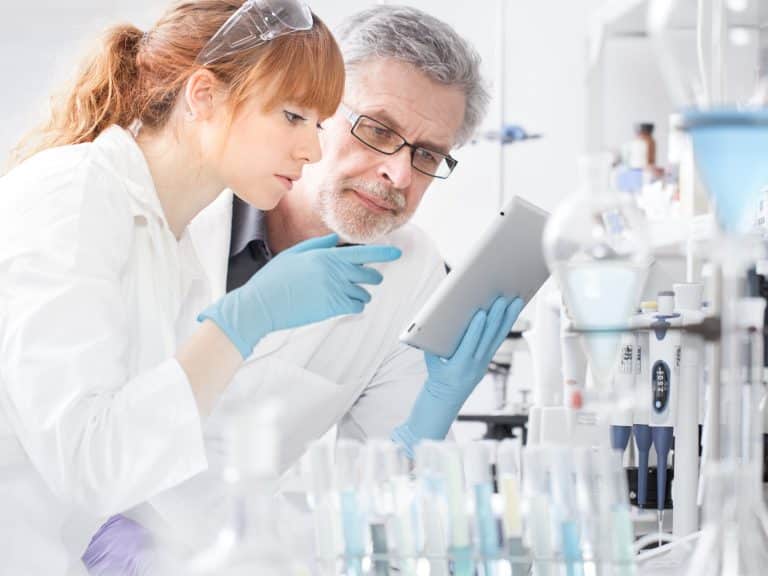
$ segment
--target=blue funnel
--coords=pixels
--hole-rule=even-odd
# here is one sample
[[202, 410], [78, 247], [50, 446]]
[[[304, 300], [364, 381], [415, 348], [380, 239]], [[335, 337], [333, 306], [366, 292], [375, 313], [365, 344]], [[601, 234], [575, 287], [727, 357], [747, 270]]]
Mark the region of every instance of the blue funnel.
[[760, 193], [768, 184], [768, 109], [748, 110], [716, 109], [705, 111], [693, 111], [683, 114], [683, 128], [691, 135], [697, 167], [713, 203], [717, 219], [722, 229], [728, 234], [743, 234], [749, 231], [753, 224]]

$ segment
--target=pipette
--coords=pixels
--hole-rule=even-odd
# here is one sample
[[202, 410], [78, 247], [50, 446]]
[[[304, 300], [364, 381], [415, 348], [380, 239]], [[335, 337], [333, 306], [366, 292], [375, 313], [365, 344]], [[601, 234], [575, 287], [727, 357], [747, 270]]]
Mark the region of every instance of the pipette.
[[611, 442], [613, 449], [623, 453], [626, 449], [631, 438], [633, 421], [632, 398], [634, 394], [635, 386], [635, 335], [631, 333], [626, 333], [621, 336], [619, 360], [618, 367], [614, 375], [614, 395], [617, 406], [611, 417]]
[[658, 294], [658, 312], [650, 328], [650, 369], [652, 393], [652, 408], [650, 414], [651, 435], [657, 456], [657, 516], [659, 533], [663, 532], [663, 521], [666, 493], [667, 458], [673, 442], [678, 378], [681, 358], [680, 332], [667, 330], [672, 325], [678, 326], [681, 322], [681, 316], [674, 312], [674, 291], [665, 291]]

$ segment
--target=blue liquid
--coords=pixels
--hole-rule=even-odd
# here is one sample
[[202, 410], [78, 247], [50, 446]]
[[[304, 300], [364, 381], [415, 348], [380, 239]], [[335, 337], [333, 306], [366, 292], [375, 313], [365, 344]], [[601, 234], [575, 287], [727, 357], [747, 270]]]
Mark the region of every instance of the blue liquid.
[[341, 503], [342, 521], [345, 544], [345, 551], [348, 574], [352, 576], [362, 576], [363, 572], [362, 567], [362, 559], [365, 552], [365, 548], [363, 540], [363, 535], [362, 516], [358, 505], [357, 496], [354, 492], [343, 492], [341, 495]]
[[475, 572], [474, 567], [472, 551], [471, 547], [466, 547], [458, 548], [454, 548], [450, 551], [453, 558], [453, 567], [452, 574], [455, 576], [474, 576]]
[[[631, 314], [638, 299], [640, 290], [645, 279], [646, 269], [624, 262], [590, 262], [564, 265], [557, 271], [563, 290], [563, 296], [570, 315], [578, 326], [584, 328], [607, 328], [624, 325]], [[583, 335], [593, 374], [600, 385], [605, 385], [612, 375], [619, 350], [621, 335], [617, 333], [592, 333]]]
[[578, 526], [572, 521], [567, 521], [562, 523], [561, 530], [563, 549], [563, 555], [566, 565], [567, 576], [583, 576], [583, 564], [579, 540]]
[[500, 552], [498, 526], [493, 513], [491, 501], [493, 490], [491, 484], [478, 484], [474, 486], [477, 528], [478, 527], [480, 552], [484, 562], [485, 571], [485, 575], [489, 576], [494, 573], [493, 562], [498, 556]]
[[768, 110], [744, 111], [722, 109], [705, 112], [689, 112], [684, 115], [684, 122], [692, 139], [697, 167], [713, 202], [718, 221], [723, 230], [729, 234], [742, 234], [751, 228], [761, 191], [768, 183], [768, 159], [765, 154], [768, 149]]
[[483, 556], [489, 558], [497, 558], [500, 549], [499, 544], [498, 526], [494, 516], [491, 503], [492, 493], [492, 487], [488, 484], [479, 484], [474, 486], [476, 505], [476, 517], [478, 525], [478, 530], [480, 538], [480, 549]]
[[613, 559], [616, 566], [616, 576], [633, 576], [635, 572], [635, 557], [633, 547], [634, 538], [633, 533], [632, 521], [630, 517], [628, 508], [621, 506], [617, 506], [613, 511], [612, 515], [613, 525]]

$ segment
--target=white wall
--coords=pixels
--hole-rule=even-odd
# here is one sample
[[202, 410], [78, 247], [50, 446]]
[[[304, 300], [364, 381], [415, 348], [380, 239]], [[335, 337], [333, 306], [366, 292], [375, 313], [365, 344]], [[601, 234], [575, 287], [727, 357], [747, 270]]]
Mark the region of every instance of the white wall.
[[3, 126], [0, 132], [0, 170], [5, 164], [9, 153], [20, 137], [41, 120], [46, 109], [49, 95], [71, 77], [80, 58], [96, 43], [99, 34], [106, 26], [127, 21], [145, 29], [159, 16], [166, 2], [159, 0], [68, 0], [63, 2], [46, 2], [42, 4], [31, 2], [14, 3], [12, 8], [3, 7], [0, 19], [0, 68], [4, 76], [3, 89], [0, 93], [0, 108], [3, 114]]

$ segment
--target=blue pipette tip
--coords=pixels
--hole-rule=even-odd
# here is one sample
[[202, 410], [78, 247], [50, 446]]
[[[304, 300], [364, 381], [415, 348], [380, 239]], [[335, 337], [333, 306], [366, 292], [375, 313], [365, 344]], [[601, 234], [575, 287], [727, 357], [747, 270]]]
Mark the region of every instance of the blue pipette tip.
[[664, 426], [666, 427], [655, 427], [651, 428], [652, 437], [657, 456], [657, 509], [663, 512], [666, 496], [666, 482], [667, 460], [668, 454], [672, 444], [673, 436], [673, 427]]
[[613, 449], [623, 453], [627, 448], [632, 432], [632, 426], [615, 425], [611, 425], [611, 442]]
[[648, 458], [652, 442], [651, 430], [648, 424], [635, 424], [633, 428], [634, 434], [638, 449], [638, 466], [637, 489], [637, 499], [638, 507], [644, 508], [647, 501]]

